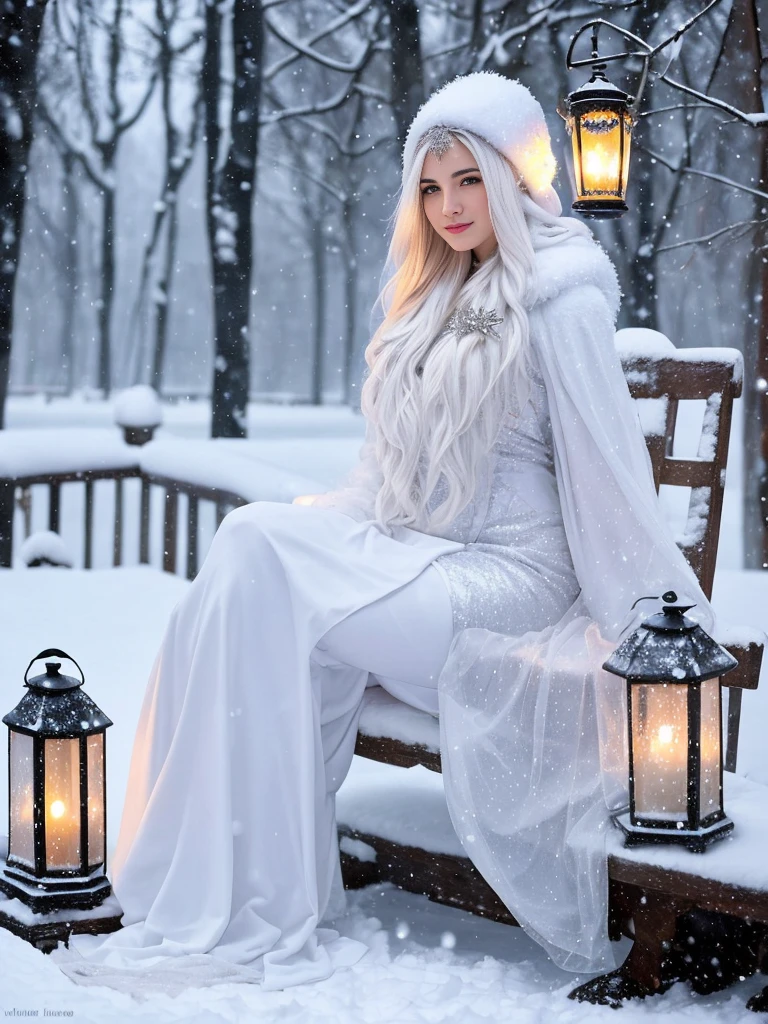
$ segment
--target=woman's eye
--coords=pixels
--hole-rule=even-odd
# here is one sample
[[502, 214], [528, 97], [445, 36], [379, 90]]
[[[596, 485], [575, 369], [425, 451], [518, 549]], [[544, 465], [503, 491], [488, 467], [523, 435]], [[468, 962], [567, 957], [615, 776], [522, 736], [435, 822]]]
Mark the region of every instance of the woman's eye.
[[[478, 178], [476, 174], [468, 174], [466, 178], [462, 178], [462, 184], [464, 185], [468, 184], [473, 185], [477, 184], [482, 181], [482, 178]], [[425, 185], [421, 192], [422, 196], [433, 196], [438, 189], [437, 185]]]

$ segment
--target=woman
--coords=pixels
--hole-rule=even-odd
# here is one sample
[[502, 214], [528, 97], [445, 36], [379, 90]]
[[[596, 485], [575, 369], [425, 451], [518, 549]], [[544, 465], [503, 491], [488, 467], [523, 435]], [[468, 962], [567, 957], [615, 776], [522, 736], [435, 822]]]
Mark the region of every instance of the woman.
[[[672, 588], [696, 602], [706, 628], [712, 610], [660, 517], [646, 446], [612, 342], [619, 293], [613, 266], [584, 226], [561, 213], [552, 184], [555, 165], [541, 108], [524, 86], [485, 72], [456, 79], [433, 96], [415, 117], [405, 145], [402, 187], [381, 300], [385, 315], [365, 353], [370, 373], [361, 392], [367, 440], [347, 485], [304, 506], [257, 502], [227, 516], [201, 571], [173, 615], [143, 701], [112, 876], [125, 928], [107, 937], [75, 936], [61, 966], [77, 980], [131, 987], [121, 972], [138, 967], [168, 978], [194, 964], [194, 984], [242, 978], [273, 989], [323, 978], [361, 958], [367, 947], [322, 926], [343, 910], [333, 798], [349, 769], [364, 689], [378, 682], [406, 702], [439, 715], [448, 810], [467, 853], [529, 932], [567, 969], [596, 970], [614, 967], [605, 928], [607, 877], [602, 839], [611, 803], [621, 797], [622, 739], [616, 692], [599, 666], [622, 632], [638, 622], [633, 600]], [[609, 757], [619, 768], [615, 787]]]

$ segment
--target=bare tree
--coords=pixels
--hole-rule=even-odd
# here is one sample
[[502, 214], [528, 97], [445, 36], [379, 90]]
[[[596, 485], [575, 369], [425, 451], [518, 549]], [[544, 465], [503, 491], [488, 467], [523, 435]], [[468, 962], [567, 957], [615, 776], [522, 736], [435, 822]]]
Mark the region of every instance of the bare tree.
[[[372, 0], [358, 0], [311, 29], [295, 18], [292, 24], [272, 14], [266, 19], [270, 32], [285, 48], [285, 53], [265, 69], [265, 81], [276, 83], [268, 92], [270, 109], [263, 114], [263, 126], [283, 128], [281, 144], [289, 146], [290, 168], [311, 189], [310, 198], [302, 192], [305, 219], [308, 226], [308, 246], [315, 270], [312, 279], [314, 307], [310, 388], [311, 402], [321, 402], [325, 360], [326, 272], [329, 250], [338, 249], [344, 264], [341, 387], [345, 400], [352, 400], [358, 266], [354, 243], [354, 219], [359, 197], [355, 184], [360, 159], [394, 141], [391, 131], [378, 113], [385, 106], [392, 111], [400, 86], [388, 62], [393, 49], [391, 16], [386, 16], [388, 8]], [[317, 83], [317, 100], [306, 103], [307, 82]], [[369, 77], [379, 78], [390, 87], [385, 91], [365, 80]], [[296, 96], [296, 63], [301, 66], [300, 91]], [[328, 39], [336, 46], [319, 48]], [[312, 159], [307, 159], [313, 138]], [[293, 75], [282, 74], [290, 66]]]
[[[69, 153], [80, 164], [101, 197], [100, 292], [97, 304], [99, 345], [98, 385], [106, 397], [112, 388], [112, 351], [111, 328], [115, 281], [115, 231], [117, 195], [116, 164], [121, 138], [139, 121], [151, 97], [157, 77], [157, 69], [152, 67], [152, 56], [132, 41], [132, 34], [140, 25], [132, 14], [128, 0], [114, 0], [109, 4], [98, 4], [91, 0], [51, 0], [51, 19], [47, 19], [42, 51], [46, 58], [41, 65], [39, 114], [60, 151]], [[136, 97], [135, 83], [145, 73]], [[98, 59], [103, 49], [105, 60]]]
[[0, 32], [0, 428], [4, 427], [4, 414], [8, 383], [13, 323], [13, 299], [17, 273], [24, 213], [25, 191], [24, 184], [33, 132], [33, 114], [37, 98], [36, 71], [38, 44], [46, 0], [6, 0]]
[[408, 128], [419, 107], [425, 100], [422, 60], [419, 8], [416, 0], [383, 0], [389, 13], [392, 81], [392, 106], [397, 129], [397, 139], [401, 147], [404, 143]]
[[[207, 156], [207, 222], [213, 281], [215, 345], [211, 432], [213, 437], [246, 437], [250, 358], [249, 323], [252, 266], [253, 262], [251, 212], [253, 191], [256, 183], [264, 29], [261, 3], [248, 0], [210, 0], [206, 9], [206, 47], [203, 68], [203, 86]], [[223, 49], [224, 22], [231, 12], [233, 82], [226, 103], [226, 119], [221, 121], [222, 91], [225, 69]]]
[[[138, 340], [128, 348], [135, 362], [127, 377], [137, 382], [141, 375], [140, 354], [150, 348], [150, 383], [158, 392], [162, 390], [168, 331], [168, 316], [175, 268], [179, 220], [178, 193], [192, 162], [202, 116], [202, 92], [200, 86], [205, 33], [202, 0], [154, 0], [155, 24], [145, 27], [155, 42], [165, 142], [162, 179], [148, 240], [144, 252], [140, 281], [131, 319], [130, 335], [134, 337], [140, 330], [146, 333], [146, 345]], [[148, 297], [150, 281], [153, 331], [142, 314]], [[165, 229], [165, 247], [159, 270], [157, 253]]]

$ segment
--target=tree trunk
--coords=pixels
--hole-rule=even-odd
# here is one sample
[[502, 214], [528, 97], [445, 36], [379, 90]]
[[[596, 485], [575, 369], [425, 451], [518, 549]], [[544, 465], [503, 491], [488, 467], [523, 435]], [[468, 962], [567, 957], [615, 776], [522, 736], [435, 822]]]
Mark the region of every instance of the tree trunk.
[[4, 426], [5, 401], [7, 396], [13, 324], [13, 302], [23, 224], [27, 162], [32, 139], [32, 122], [36, 99], [35, 65], [45, 0], [6, 0], [3, 11], [3, 30], [0, 34], [0, 92], [3, 96], [4, 109], [0, 122], [0, 429]]
[[345, 307], [344, 312], [342, 346], [342, 372], [341, 393], [343, 402], [356, 408], [360, 409], [360, 397], [359, 388], [353, 393], [353, 371], [355, 359], [355, 332], [357, 313], [358, 266], [354, 243], [353, 224], [353, 206], [348, 196], [343, 205], [341, 217], [341, 229], [343, 233], [342, 251], [344, 255], [345, 271], [343, 285], [343, 291]]
[[62, 157], [64, 180], [64, 201], [65, 207], [64, 236], [68, 243], [62, 269], [64, 280], [61, 331], [61, 353], [66, 395], [71, 395], [74, 388], [75, 372], [75, 347], [74, 343], [75, 313], [78, 289], [78, 248], [77, 244], [78, 206], [77, 182], [74, 170], [74, 159], [70, 153], [64, 153]]
[[311, 220], [310, 231], [312, 254], [312, 262], [314, 270], [314, 320], [312, 334], [312, 357], [310, 391], [310, 402], [315, 405], [322, 404], [323, 381], [325, 360], [324, 355], [327, 286], [326, 277], [325, 242], [323, 231], [322, 209], [315, 212]]
[[111, 315], [114, 292], [114, 279], [115, 275], [114, 254], [115, 192], [112, 187], [107, 187], [103, 190], [102, 211], [101, 256], [101, 272], [98, 314], [99, 346], [98, 385], [104, 398], [109, 397], [111, 390]]
[[207, 146], [207, 222], [213, 281], [215, 352], [212, 397], [212, 437], [245, 437], [247, 430], [247, 406], [249, 386], [249, 323], [252, 264], [252, 236], [251, 213], [255, 185], [258, 148], [263, 36], [263, 18], [260, 4], [236, 0], [233, 10], [234, 77], [226, 152], [219, 153], [222, 133], [218, 111], [221, 88], [221, 32], [227, 4], [210, 4], [206, 9], [207, 39], [203, 75]]
[[[751, 324], [756, 325], [756, 336], [745, 335], [744, 348], [745, 374], [743, 393], [744, 406], [743, 473], [744, 569], [768, 569], [768, 263], [767, 259], [768, 227], [764, 211], [766, 202], [756, 197], [754, 217], [762, 222], [755, 236], [749, 279], [748, 295], [760, 298], [753, 299]], [[763, 89], [768, 83], [768, 69], [761, 73], [766, 56], [761, 40], [761, 28], [757, 0], [751, 0], [743, 11], [743, 31], [738, 34], [751, 58], [747, 63], [755, 70], [752, 82], [743, 82], [745, 93], [753, 93], [755, 111], [764, 110]], [[759, 190], [768, 191], [768, 128], [756, 133], [760, 154], [759, 180], [754, 184]]]
[[115, 171], [118, 143], [123, 130], [120, 126], [120, 101], [118, 92], [122, 49], [122, 29], [124, 10], [124, 0], [116, 0], [113, 20], [109, 28], [108, 63], [108, 105], [114, 130], [109, 138], [96, 143], [101, 153], [106, 181], [101, 187], [103, 196], [101, 250], [101, 285], [98, 310], [99, 352], [98, 385], [104, 398], [109, 398], [112, 385], [112, 357], [111, 316], [114, 298], [115, 266], [115, 223], [116, 201]]
[[[650, 156], [638, 146], [633, 149], [633, 167], [631, 173], [633, 180], [634, 205], [637, 219], [637, 235], [636, 248], [626, 267], [628, 275], [626, 301], [630, 321], [633, 325], [658, 330], [657, 289], [656, 273], [657, 265], [657, 255], [655, 251], [654, 188], [655, 171]], [[652, 32], [657, 14], [646, 5], [640, 5], [635, 11], [631, 30], [645, 40]], [[653, 109], [654, 82], [649, 75], [642, 103], [645, 110]], [[635, 127], [641, 142], [643, 129], [651, 136], [647, 120]]]
[[152, 385], [159, 395], [162, 391], [165, 357], [167, 346], [169, 299], [175, 265], [178, 230], [178, 206], [175, 197], [168, 210], [169, 215], [163, 278], [157, 282], [154, 300], [155, 318], [155, 346], [153, 360]]
[[171, 43], [171, 33], [175, 26], [174, 19], [167, 16], [164, 0], [155, 0], [155, 16], [162, 33], [157, 61], [160, 70], [161, 96], [165, 133], [165, 157], [164, 178], [149, 240], [145, 250], [136, 310], [143, 308], [146, 290], [154, 270], [155, 255], [164, 222], [167, 216], [166, 247], [162, 279], [158, 281], [153, 301], [155, 330], [151, 382], [156, 391], [161, 392], [167, 346], [168, 314], [175, 261], [178, 230], [178, 195], [183, 180], [190, 166], [195, 146], [199, 121], [199, 92], [191, 106], [191, 121], [187, 137], [174, 121], [173, 89], [178, 57]]
[[385, 0], [389, 11], [390, 27], [392, 82], [392, 106], [397, 128], [397, 136], [400, 149], [404, 144], [408, 128], [419, 107], [424, 101], [423, 73], [420, 41], [419, 8], [415, 0]]

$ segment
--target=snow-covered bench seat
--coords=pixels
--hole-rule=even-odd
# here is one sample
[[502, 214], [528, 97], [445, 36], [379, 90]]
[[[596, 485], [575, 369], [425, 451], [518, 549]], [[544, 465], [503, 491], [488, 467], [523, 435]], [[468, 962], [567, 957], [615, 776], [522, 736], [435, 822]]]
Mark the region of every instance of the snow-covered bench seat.
[[[501, 921], [515, 924], [513, 916], [467, 859], [450, 827], [439, 777], [430, 784], [424, 768], [440, 773], [439, 725], [436, 719], [403, 704], [375, 686], [366, 692], [355, 753], [401, 768], [414, 767], [419, 782], [412, 794], [401, 774], [391, 793], [379, 783], [356, 799], [342, 798], [338, 813], [345, 884], [352, 887], [386, 879], [402, 887]], [[762, 874], [768, 827], [758, 824], [768, 811], [768, 789], [727, 776], [726, 800], [737, 800], [732, 813], [740, 814], [744, 792], [751, 792], [747, 816], [734, 837], [700, 858], [683, 851], [625, 851], [615, 835], [609, 863], [611, 880], [611, 925], [616, 939], [623, 933], [634, 937], [633, 949], [618, 976], [583, 986], [577, 997], [615, 1003], [623, 997], [660, 991], [679, 968], [667, 954], [682, 916], [691, 909], [716, 912], [768, 925], [768, 866]], [[629, 388], [635, 398], [651, 458], [656, 486], [691, 489], [685, 527], [676, 539], [709, 597], [712, 593], [719, 535], [733, 400], [742, 392], [742, 357], [735, 348], [678, 350], [660, 335], [629, 330], [616, 336]], [[718, 637], [740, 662], [722, 681], [729, 690], [725, 766], [731, 774], [736, 768], [742, 690], [757, 688], [765, 636], [761, 632], [722, 626]], [[681, 459], [675, 452], [675, 434], [679, 402], [703, 399], [705, 406], [696, 456]], [[739, 964], [742, 973], [756, 970], [755, 960]], [[740, 876], [742, 860], [753, 867], [748, 877]], [[433, 823], [435, 834], [430, 836], [426, 823]], [[401, 813], [391, 814], [398, 801]]]
[[[756, 925], [768, 925], [768, 787], [727, 772], [724, 781], [726, 807], [738, 825], [732, 834], [699, 857], [682, 848], [657, 846], [625, 849], [618, 829], [608, 834], [608, 844], [613, 938], [629, 933], [636, 940], [625, 971], [616, 980], [598, 979], [584, 987], [587, 995], [616, 1006], [623, 997], [663, 990], [680, 972], [692, 950], [681, 922], [690, 910], [728, 915]], [[388, 779], [379, 772], [367, 773], [354, 768], [336, 799], [343, 872], [348, 886], [389, 882], [439, 902], [513, 925], [515, 919], [482, 878], [462, 849], [451, 823], [440, 775], [418, 768], [407, 771], [392, 769]], [[735, 970], [742, 974], [755, 973], [754, 949], [738, 949]], [[709, 949], [709, 961], [702, 965], [708, 983], [713, 989], [711, 957], [720, 950]]]

